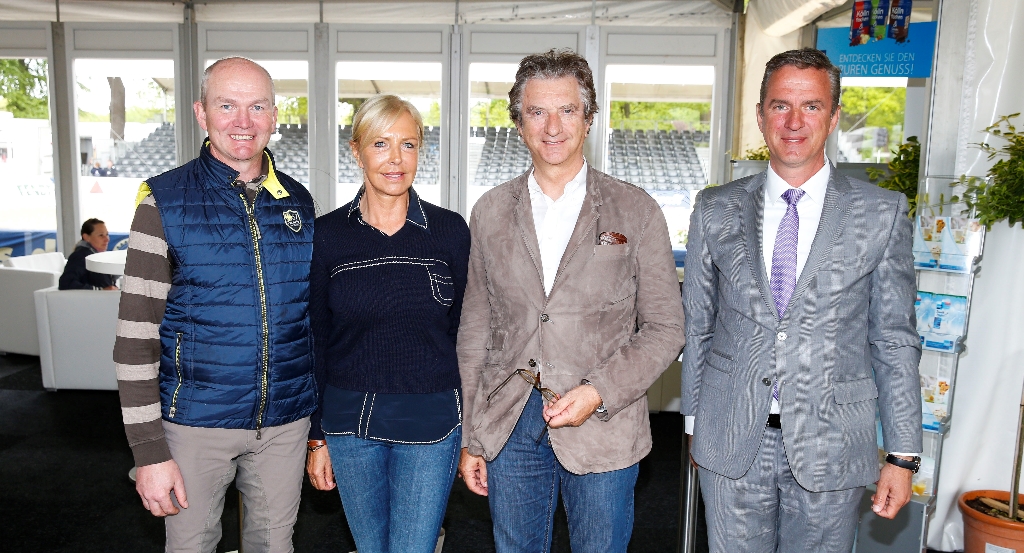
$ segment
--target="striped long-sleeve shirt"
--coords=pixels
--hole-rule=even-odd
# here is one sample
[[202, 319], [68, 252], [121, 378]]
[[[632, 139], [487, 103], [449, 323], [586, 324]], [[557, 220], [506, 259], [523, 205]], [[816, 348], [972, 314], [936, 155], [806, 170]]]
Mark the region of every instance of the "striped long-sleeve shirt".
[[[113, 358], [116, 368], [123, 420], [127, 437], [137, 466], [141, 466], [163, 462], [172, 458], [163, 433], [158, 372], [161, 352], [159, 328], [163, 320], [174, 267], [169, 257], [161, 217], [153, 196], [149, 193], [138, 205], [130, 230], [128, 251], [120, 303]], [[252, 202], [261, 185], [262, 179], [244, 184], [247, 195]], [[149, 189], [144, 183], [141, 194], [145, 194]]]
[[162, 426], [158, 373], [161, 349], [159, 327], [163, 319], [172, 275], [161, 218], [152, 195], [148, 195], [138, 206], [130, 229], [129, 244], [118, 317], [115, 345], [113, 354], [126, 433], [137, 466], [159, 463], [171, 459]]

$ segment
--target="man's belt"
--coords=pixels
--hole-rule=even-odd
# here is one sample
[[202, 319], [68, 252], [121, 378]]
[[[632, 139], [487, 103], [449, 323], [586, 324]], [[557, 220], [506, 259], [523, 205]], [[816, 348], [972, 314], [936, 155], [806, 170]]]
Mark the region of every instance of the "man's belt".
[[769, 414], [766, 426], [772, 428], [781, 429], [781, 419], [780, 414]]

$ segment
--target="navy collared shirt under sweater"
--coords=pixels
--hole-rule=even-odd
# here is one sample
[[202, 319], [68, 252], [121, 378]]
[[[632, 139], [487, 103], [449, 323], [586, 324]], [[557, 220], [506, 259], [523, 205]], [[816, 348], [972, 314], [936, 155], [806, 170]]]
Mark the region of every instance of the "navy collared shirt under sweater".
[[432, 443], [442, 440], [461, 424], [461, 386], [455, 346], [467, 276], [470, 239], [468, 226], [459, 214], [422, 201], [410, 187], [407, 223], [391, 237], [363, 221], [359, 207], [362, 190], [350, 203], [316, 219], [310, 283], [310, 317], [314, 340], [319, 407], [312, 417], [309, 439], [322, 439], [325, 434], [353, 434], [359, 437], [399, 443]]

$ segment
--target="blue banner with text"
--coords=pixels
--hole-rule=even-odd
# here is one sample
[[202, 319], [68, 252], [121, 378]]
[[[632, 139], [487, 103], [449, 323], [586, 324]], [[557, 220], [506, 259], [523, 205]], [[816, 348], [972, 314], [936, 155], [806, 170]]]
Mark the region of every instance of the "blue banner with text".
[[891, 77], [930, 78], [934, 51], [937, 23], [933, 22], [910, 23], [908, 37], [901, 44], [891, 37], [850, 46], [849, 28], [843, 27], [818, 29], [817, 49], [824, 51], [831, 61], [842, 70], [842, 77]]

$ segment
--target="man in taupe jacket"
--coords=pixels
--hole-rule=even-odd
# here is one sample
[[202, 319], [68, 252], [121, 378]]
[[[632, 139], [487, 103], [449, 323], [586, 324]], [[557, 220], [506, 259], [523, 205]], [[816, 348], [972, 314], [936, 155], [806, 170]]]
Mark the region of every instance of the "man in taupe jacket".
[[667, 226], [658, 204], [642, 190], [588, 167], [583, 155], [584, 140], [597, 109], [592, 75], [586, 60], [571, 51], [553, 51], [523, 58], [510, 94], [509, 112], [532, 156], [533, 169], [483, 195], [472, 211], [470, 265], [457, 348], [465, 400], [462, 459], [458, 470], [472, 492], [489, 496], [497, 552], [549, 551], [554, 511], [561, 490], [568, 518], [574, 552], [626, 552], [633, 524], [633, 492], [639, 462], [652, 448], [645, 392], [678, 354], [684, 343], [683, 314]]

